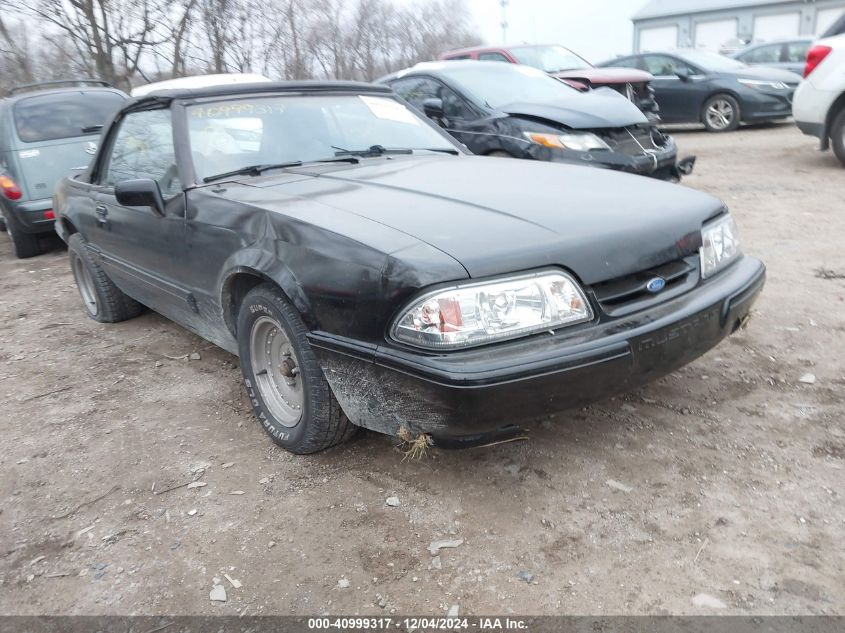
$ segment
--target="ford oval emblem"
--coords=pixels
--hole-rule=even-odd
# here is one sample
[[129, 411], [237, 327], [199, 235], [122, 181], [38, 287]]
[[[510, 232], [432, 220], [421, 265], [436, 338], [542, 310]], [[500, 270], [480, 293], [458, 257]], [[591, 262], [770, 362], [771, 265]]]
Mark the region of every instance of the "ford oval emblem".
[[97, 149], [97, 144], [93, 142], [89, 142], [85, 145], [84, 150], [85, 152], [90, 155], [94, 155], [96, 153]]
[[652, 293], [657, 293], [661, 291], [665, 288], [666, 283], [665, 279], [659, 277], [655, 277], [647, 282], [646, 287], [647, 290]]

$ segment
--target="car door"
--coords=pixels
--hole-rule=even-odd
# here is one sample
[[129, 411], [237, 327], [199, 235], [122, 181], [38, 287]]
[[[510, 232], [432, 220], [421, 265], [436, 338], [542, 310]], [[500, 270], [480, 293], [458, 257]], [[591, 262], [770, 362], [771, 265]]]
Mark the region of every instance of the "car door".
[[[185, 235], [184, 193], [179, 179], [175, 156], [171, 113], [169, 109], [153, 109], [127, 113], [110, 132], [106, 144], [107, 149], [94, 177], [98, 186], [94, 223], [89, 238], [100, 253], [106, 272], [122, 290], [145, 305], [179, 322], [184, 322], [185, 312], [193, 312], [192, 299], [181, 277], [184, 269]], [[148, 207], [126, 207], [116, 201], [114, 189], [119, 182], [137, 179], [152, 179], [158, 183], [165, 202], [165, 212], [162, 217]]]
[[[702, 74], [684, 62], [672, 56], [656, 54], [643, 55], [643, 69], [652, 74], [654, 78], [652, 83], [655, 93], [655, 97], [660, 107], [660, 115], [662, 120], [666, 122], [681, 122], [698, 121], [703, 101], [700, 88], [704, 78]], [[682, 79], [678, 74], [679, 70], [687, 75]]]
[[467, 146], [471, 151], [478, 152], [479, 144], [478, 127], [479, 116], [463, 97], [454, 90], [434, 78], [421, 76], [400, 79], [391, 83], [391, 88], [423, 114], [426, 99], [440, 99], [443, 105], [444, 118], [436, 122], [460, 142]]
[[736, 57], [737, 60], [750, 65], [760, 65], [774, 67], [783, 67], [782, 59], [784, 51], [784, 45], [780, 43], [772, 44], [758, 46]]
[[782, 57], [783, 62], [782, 67], [799, 75], [803, 75], [805, 66], [807, 53], [811, 45], [811, 41], [796, 41], [792, 42], [787, 42], [784, 46]]

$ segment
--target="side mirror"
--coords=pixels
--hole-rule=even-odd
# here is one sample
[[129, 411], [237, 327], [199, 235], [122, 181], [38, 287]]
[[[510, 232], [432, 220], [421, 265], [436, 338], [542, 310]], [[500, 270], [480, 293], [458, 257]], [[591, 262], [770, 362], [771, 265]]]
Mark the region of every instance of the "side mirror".
[[675, 73], [682, 81], [688, 81], [690, 78], [690, 74], [687, 68], [683, 67], [676, 68]]
[[424, 114], [429, 118], [436, 119], [440, 119], [444, 118], [443, 99], [435, 98], [429, 98], [424, 100], [423, 107]]
[[158, 182], [152, 179], [138, 179], [119, 182], [115, 186], [115, 197], [118, 203], [123, 206], [136, 207], [141, 207], [145, 206], [150, 207], [155, 214], [163, 217], [165, 214], [165, 209], [164, 200]]

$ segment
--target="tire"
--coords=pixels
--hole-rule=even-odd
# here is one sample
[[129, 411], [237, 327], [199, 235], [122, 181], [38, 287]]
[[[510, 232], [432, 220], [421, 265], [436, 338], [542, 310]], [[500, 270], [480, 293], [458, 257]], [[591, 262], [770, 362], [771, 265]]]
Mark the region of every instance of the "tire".
[[68, 250], [71, 267], [86, 312], [90, 318], [102, 323], [117, 323], [138, 316], [143, 308], [139, 303], [122, 292], [111, 280], [93, 256], [82, 237], [78, 233], [70, 236], [68, 240]]
[[831, 128], [831, 138], [833, 150], [840, 162], [845, 166], [845, 108], [843, 108], [834, 119]]
[[728, 94], [717, 94], [710, 97], [705, 103], [702, 109], [701, 120], [708, 132], [724, 132], [736, 130], [739, 127], [741, 119], [741, 110], [738, 101], [732, 96]]
[[15, 256], [20, 259], [30, 258], [41, 254], [41, 250], [38, 235], [23, 232], [11, 221], [7, 226], [10, 238], [12, 242]]
[[5, 218], [1, 215], [0, 216], [0, 232], [6, 232], [7, 230], [7, 226]]
[[249, 397], [256, 415], [264, 429], [276, 444], [295, 454], [306, 454], [318, 452], [349, 439], [357, 430], [342, 411], [306, 338], [307, 328], [298, 313], [278, 289], [273, 284], [265, 283], [257, 286], [246, 295], [240, 307], [237, 326], [241, 370]]
[[498, 157], [512, 158], [515, 157], [511, 154], [505, 151], [501, 150], [497, 150], [495, 151], [490, 152], [485, 156]]

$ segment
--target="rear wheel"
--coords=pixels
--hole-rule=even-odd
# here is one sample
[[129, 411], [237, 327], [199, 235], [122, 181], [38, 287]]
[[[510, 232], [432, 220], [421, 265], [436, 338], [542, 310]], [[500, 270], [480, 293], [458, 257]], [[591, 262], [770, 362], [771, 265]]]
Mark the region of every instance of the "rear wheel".
[[14, 252], [17, 258], [30, 258], [41, 254], [41, 248], [37, 234], [26, 233], [20, 230], [13, 221], [8, 223], [8, 230], [10, 238], [13, 244]]
[[72, 234], [68, 240], [68, 249], [72, 272], [85, 308], [90, 318], [102, 323], [113, 323], [123, 321], [136, 316], [142, 311], [142, 306], [122, 292], [111, 280], [90, 252], [80, 234]]
[[834, 153], [843, 165], [845, 166], [845, 108], [843, 108], [835, 118], [831, 128], [831, 138]]
[[299, 314], [275, 286], [265, 282], [247, 293], [240, 307], [237, 330], [241, 368], [248, 394], [256, 415], [264, 429], [277, 444], [294, 453], [301, 454], [313, 453], [342, 442], [352, 436], [357, 429], [346, 417], [333, 395], [306, 337], [307, 329]]
[[709, 98], [705, 103], [702, 110], [702, 122], [707, 130], [711, 132], [722, 132], [735, 130], [739, 127], [741, 113], [739, 104], [735, 98], [727, 94], [718, 94]]

